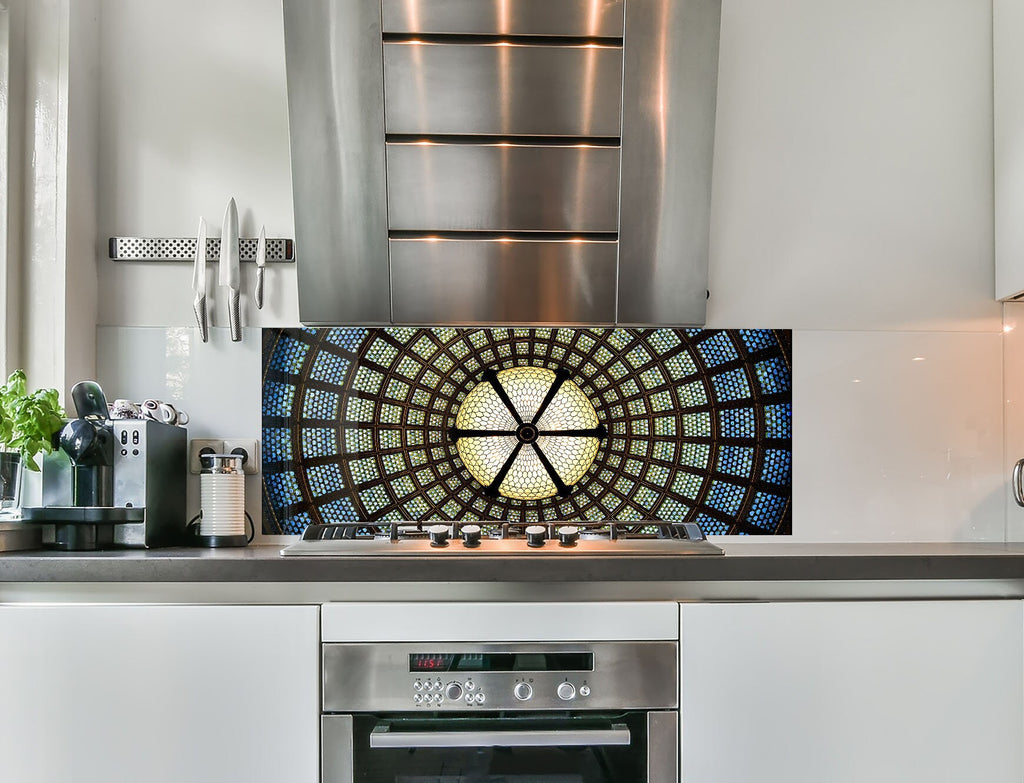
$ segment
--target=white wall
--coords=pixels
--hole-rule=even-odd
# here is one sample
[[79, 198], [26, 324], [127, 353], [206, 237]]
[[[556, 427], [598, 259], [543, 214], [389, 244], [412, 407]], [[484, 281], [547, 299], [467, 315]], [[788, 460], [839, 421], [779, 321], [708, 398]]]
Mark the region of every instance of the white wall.
[[[794, 329], [794, 539], [811, 541], [1004, 540], [1006, 530], [1003, 436], [1001, 307], [993, 300], [992, 175], [992, 21], [989, 3], [968, 0], [724, 0], [716, 142], [708, 326], [717, 328], [770, 327]], [[241, 208], [243, 236], [266, 224], [269, 236], [293, 235], [280, 1], [276, 0], [102, 0], [99, 235], [189, 236], [203, 214], [216, 237], [225, 201], [233, 195]], [[189, 327], [192, 315], [189, 267], [115, 263], [101, 258], [100, 360], [109, 384], [165, 384], [161, 375], [139, 380], [129, 352], [102, 356], [142, 335], [159, 344], [167, 327]], [[298, 321], [294, 270], [276, 268], [269, 277], [270, 306], [259, 314], [244, 301], [247, 325], [294, 325]], [[223, 365], [251, 378], [256, 355], [225, 342], [215, 348]], [[218, 404], [183, 399], [199, 428], [215, 428]], [[237, 388], [246, 410], [258, 410], [259, 388]], [[223, 324], [223, 301], [218, 302], [215, 324]], [[131, 327], [159, 327], [135, 334]]]
[[[102, 0], [100, 93], [101, 129], [98, 210], [101, 261], [99, 279], [104, 294], [99, 316], [100, 325], [186, 326], [192, 323], [191, 267], [180, 263], [166, 267], [107, 261], [105, 239], [111, 236], [175, 237], [195, 235], [200, 215], [206, 218], [212, 238], [218, 236], [228, 198], [237, 199], [241, 237], [255, 237], [263, 224], [269, 237], [294, 237], [292, 210], [281, 0]], [[251, 305], [252, 264], [243, 268], [243, 311], [246, 325], [292, 325], [298, 321], [294, 267], [268, 266], [266, 308], [260, 313]], [[226, 298], [219, 296], [213, 315], [214, 324], [227, 325]]]

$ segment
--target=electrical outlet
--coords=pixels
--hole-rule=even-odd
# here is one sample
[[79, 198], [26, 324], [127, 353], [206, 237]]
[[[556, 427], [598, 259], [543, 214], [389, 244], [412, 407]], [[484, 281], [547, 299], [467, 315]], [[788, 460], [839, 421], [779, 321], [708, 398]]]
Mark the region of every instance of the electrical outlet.
[[[201, 471], [201, 466], [200, 457], [201, 453], [224, 453], [225, 443], [223, 440], [213, 439], [192, 439], [189, 443], [189, 473], [198, 475]], [[207, 448], [211, 451], [206, 452]]]
[[243, 465], [243, 472], [248, 475], [257, 474], [260, 472], [260, 464], [259, 441], [254, 439], [226, 439], [223, 441], [224, 453], [229, 454], [235, 453], [242, 454], [244, 458]]

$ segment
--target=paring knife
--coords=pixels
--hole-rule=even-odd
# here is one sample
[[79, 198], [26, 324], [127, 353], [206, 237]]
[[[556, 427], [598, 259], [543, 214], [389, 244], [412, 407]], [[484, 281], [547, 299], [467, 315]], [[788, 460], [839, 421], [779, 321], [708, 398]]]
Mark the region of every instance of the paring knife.
[[202, 342], [208, 342], [208, 325], [206, 295], [206, 247], [207, 227], [205, 219], [200, 217], [194, 266], [192, 286], [195, 293], [194, 303], [194, 310]]
[[235, 201], [232, 197], [228, 203], [223, 222], [219, 263], [219, 284], [229, 289], [228, 311], [231, 340], [235, 342], [241, 341], [240, 310], [240, 273], [239, 268], [240, 258], [237, 209]]
[[257, 244], [255, 261], [256, 265], [256, 278], [254, 294], [254, 302], [257, 309], [262, 309], [264, 293], [264, 281], [266, 257], [266, 237], [265, 226], [261, 226]]

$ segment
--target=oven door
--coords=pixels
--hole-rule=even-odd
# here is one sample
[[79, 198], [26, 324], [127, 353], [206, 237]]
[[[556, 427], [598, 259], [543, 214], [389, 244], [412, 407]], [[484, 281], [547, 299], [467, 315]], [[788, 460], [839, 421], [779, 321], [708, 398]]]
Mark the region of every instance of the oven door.
[[322, 773], [324, 783], [677, 783], [678, 761], [678, 716], [675, 711], [637, 712], [610, 714], [581, 713], [570, 715], [531, 714], [514, 716], [328, 715], [322, 716]]

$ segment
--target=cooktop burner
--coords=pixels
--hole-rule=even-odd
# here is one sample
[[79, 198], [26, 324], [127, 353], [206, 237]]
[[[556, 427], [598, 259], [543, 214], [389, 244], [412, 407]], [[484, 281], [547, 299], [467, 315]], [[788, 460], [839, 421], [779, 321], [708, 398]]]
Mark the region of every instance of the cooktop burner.
[[281, 550], [283, 556], [403, 556], [535, 555], [540, 556], [604, 555], [655, 556], [693, 555], [723, 555], [722, 550], [708, 542], [699, 526], [693, 523], [671, 523], [660, 521], [619, 522], [602, 521], [598, 522], [520, 523], [422, 523], [414, 522], [318, 524], [307, 527], [300, 541]]

